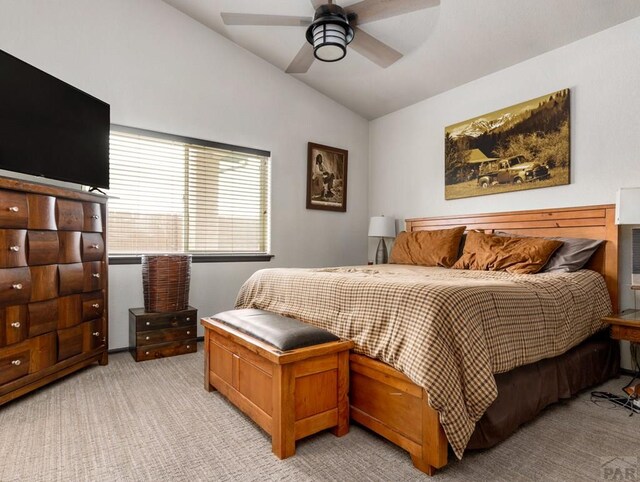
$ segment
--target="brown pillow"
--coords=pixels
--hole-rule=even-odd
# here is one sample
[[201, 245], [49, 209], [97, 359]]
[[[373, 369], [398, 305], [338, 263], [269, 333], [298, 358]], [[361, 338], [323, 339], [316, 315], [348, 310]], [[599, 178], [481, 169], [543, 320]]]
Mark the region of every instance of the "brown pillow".
[[504, 271], [521, 274], [533, 274], [541, 270], [551, 256], [563, 243], [560, 241], [541, 238], [509, 237], [487, 234], [476, 231], [469, 231], [467, 235], [462, 257], [451, 267], [455, 269], [463, 269], [497, 271]]
[[426, 266], [436, 266], [449, 267], [456, 261], [461, 238], [466, 226], [456, 227], [457, 228], [439, 230], [425, 231], [418, 231], [409, 233], [404, 231], [399, 234], [396, 239], [390, 254], [390, 263], [397, 264], [406, 264]]

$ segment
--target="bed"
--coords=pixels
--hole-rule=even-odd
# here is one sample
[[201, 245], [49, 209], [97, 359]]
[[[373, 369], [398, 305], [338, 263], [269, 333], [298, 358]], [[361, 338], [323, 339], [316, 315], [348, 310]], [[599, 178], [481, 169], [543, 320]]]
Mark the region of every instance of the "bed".
[[[609, 360], [608, 369], [567, 383], [566, 391], [574, 392], [610, 376], [617, 368], [613, 345], [605, 339], [592, 339], [602, 328], [600, 317], [617, 308], [618, 231], [613, 219], [615, 206], [607, 205], [478, 215], [412, 219], [406, 221], [406, 231], [433, 230], [465, 225], [470, 229], [537, 236], [559, 236], [605, 240], [585, 270], [565, 276], [491, 274], [491, 292], [482, 286], [482, 273], [439, 268], [414, 273], [402, 266], [335, 268], [313, 271], [314, 280], [306, 281], [301, 271], [263, 270], [246, 283], [238, 297], [237, 307], [254, 307], [279, 312], [348, 335], [353, 331], [357, 348], [350, 358], [350, 392], [351, 418], [408, 451], [416, 468], [430, 474], [447, 464], [449, 442], [459, 458], [469, 442], [474, 446], [490, 445], [500, 439], [480, 417], [488, 414], [494, 417], [502, 401], [510, 398], [508, 387], [516, 387], [546, 370], [567, 377], [570, 369], [593, 372], [602, 360], [582, 356], [595, 350], [588, 344], [599, 343], [601, 358]], [[382, 284], [377, 291], [403, 300], [395, 310], [409, 310], [435, 294], [462, 293], [463, 298], [452, 298], [451, 311], [458, 314], [451, 317], [446, 306], [433, 313], [434, 321], [407, 330], [405, 324], [349, 327], [360, 323], [351, 304], [346, 315], [334, 309], [335, 326], [325, 326], [333, 321], [311, 313], [315, 308], [308, 303], [311, 296], [318, 306], [331, 306], [332, 298], [348, 292], [360, 299], [364, 310], [369, 304], [385, 310], [384, 300], [368, 298], [358, 284]], [[571, 326], [549, 332], [555, 335], [516, 352], [510, 348], [520, 340], [535, 339], [536, 327], [526, 325], [528, 306], [538, 303], [538, 310], [551, 310], [552, 300], [561, 286], [567, 285], [570, 299], [576, 300]], [[494, 329], [482, 322], [459, 325], [462, 311], [474, 309], [476, 304], [484, 309], [505, 309], [520, 321], [522, 329]], [[507, 422], [507, 432], [537, 413], [541, 404], [532, 409], [524, 408]], [[490, 300], [512, 291], [523, 307], [514, 311]], [[380, 271], [395, 272], [394, 284], [401, 280], [399, 289], [387, 284]], [[371, 329], [376, 341], [369, 346], [358, 334]], [[551, 319], [564, 319], [561, 303], [556, 303]], [[454, 352], [465, 361], [452, 363], [449, 354]], [[390, 345], [400, 345], [404, 353], [386, 349]], [[555, 401], [553, 394], [544, 394], [544, 403]], [[483, 338], [491, 341], [488, 347], [479, 347]], [[404, 320], [418, 319], [415, 314], [407, 313]], [[459, 279], [453, 284], [446, 279], [455, 274]], [[421, 348], [427, 354], [415, 357]], [[340, 318], [348, 318], [349, 323], [340, 323]], [[413, 282], [414, 276], [427, 281]], [[476, 317], [484, 319], [484, 311]]]

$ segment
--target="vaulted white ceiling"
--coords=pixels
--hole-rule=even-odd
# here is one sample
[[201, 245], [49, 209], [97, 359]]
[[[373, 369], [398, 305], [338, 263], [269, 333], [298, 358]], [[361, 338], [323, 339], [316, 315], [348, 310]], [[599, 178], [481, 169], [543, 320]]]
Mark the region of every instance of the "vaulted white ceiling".
[[[405, 55], [385, 70], [351, 49], [342, 61], [332, 63], [314, 62], [306, 74], [292, 74], [298, 79], [368, 119], [376, 118], [473, 80], [557, 48], [640, 15], [640, 0], [441, 0], [440, 6], [369, 23], [361, 28]], [[304, 43], [305, 27], [292, 27], [224, 25], [219, 13], [229, 12], [303, 16], [313, 16], [314, 11], [309, 0], [163, 0], [169, 4], [284, 71]], [[338, 1], [341, 6], [353, 4], [355, 0]]]

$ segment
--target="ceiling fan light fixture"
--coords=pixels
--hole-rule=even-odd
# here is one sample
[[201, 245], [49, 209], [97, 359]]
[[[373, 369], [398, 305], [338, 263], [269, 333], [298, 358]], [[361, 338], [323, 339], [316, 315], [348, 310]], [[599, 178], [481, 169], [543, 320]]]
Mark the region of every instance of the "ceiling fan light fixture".
[[354, 34], [354, 30], [349, 24], [348, 17], [344, 11], [340, 6], [333, 4], [327, 4], [319, 7], [316, 11], [313, 22], [308, 28], [306, 32], [307, 41], [314, 47], [314, 55], [318, 60], [326, 62], [334, 62], [340, 60], [346, 56], [346, 46], [352, 41]]

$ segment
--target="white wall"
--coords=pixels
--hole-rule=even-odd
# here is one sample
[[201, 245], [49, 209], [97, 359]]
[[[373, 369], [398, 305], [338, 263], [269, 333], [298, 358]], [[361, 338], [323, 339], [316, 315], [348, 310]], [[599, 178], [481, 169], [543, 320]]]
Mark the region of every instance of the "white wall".
[[[204, 315], [232, 308], [239, 286], [257, 269], [280, 266], [318, 266], [366, 263], [368, 122], [362, 118], [158, 0], [68, 0], [53, 2], [49, 0], [0, 0], [0, 48], [111, 104], [111, 118], [114, 123], [272, 151], [272, 251], [275, 257], [270, 263], [214, 263], [193, 265], [190, 303]], [[308, 140], [349, 150], [348, 213], [340, 213], [306, 210], [306, 152]], [[110, 348], [128, 347], [128, 308], [143, 305], [140, 265], [110, 266]]]
[[[616, 190], [620, 187], [640, 186], [640, 91], [638, 84], [640, 75], [640, 17], [618, 26], [449, 91], [370, 122], [369, 211], [371, 215], [385, 214], [399, 218], [501, 211], [614, 203]], [[449, 125], [567, 87], [571, 89], [571, 185], [448, 201], [444, 200], [444, 128]], [[622, 229], [620, 289], [622, 309], [635, 306], [630, 288], [629, 229]], [[624, 365], [629, 367], [625, 351]]]

